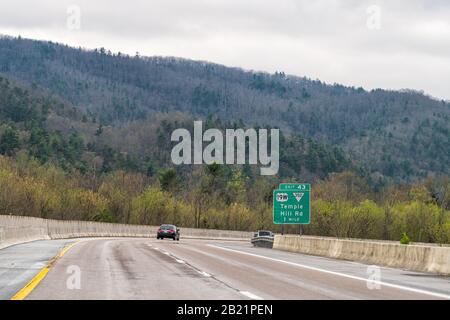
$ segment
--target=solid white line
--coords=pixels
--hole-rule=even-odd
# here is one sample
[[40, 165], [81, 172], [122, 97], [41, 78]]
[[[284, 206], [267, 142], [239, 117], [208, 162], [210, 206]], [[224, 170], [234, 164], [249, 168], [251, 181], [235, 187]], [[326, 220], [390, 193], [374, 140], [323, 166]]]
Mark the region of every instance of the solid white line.
[[185, 261], [178, 259], [176, 259], [177, 262], [181, 264], [185, 264]]
[[315, 267], [305, 265], [273, 258], [236, 250], [222, 247], [210, 244], [207, 246], [213, 247], [227, 251], [233, 252], [241, 254], [260, 258], [277, 262], [283, 263], [294, 266], [302, 268], [325, 273], [348, 278], [352, 279], [366, 282], [366, 284], [369, 280], [371, 284], [377, 284], [402, 290], [409, 291], [416, 293], [424, 294], [446, 299], [450, 299], [450, 295], [443, 294], [424, 290], [398, 285], [380, 281], [376, 281], [367, 279], [338, 272], [322, 269]]
[[251, 299], [256, 300], [263, 300], [263, 298], [256, 295], [250, 292], [246, 291], [239, 291], [239, 293], [245, 296], [246, 296]]

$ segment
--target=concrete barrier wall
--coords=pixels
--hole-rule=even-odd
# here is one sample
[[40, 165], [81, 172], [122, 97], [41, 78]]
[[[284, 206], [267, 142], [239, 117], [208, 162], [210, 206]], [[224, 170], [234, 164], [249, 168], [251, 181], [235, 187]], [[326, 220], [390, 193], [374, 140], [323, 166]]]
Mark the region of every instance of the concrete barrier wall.
[[45, 239], [50, 239], [47, 230], [47, 221], [37, 218], [30, 217], [26, 217], [8, 216], [0, 215], [0, 248], [1, 248], [18, 243], [31, 241]]
[[156, 232], [156, 227], [148, 226], [132, 225], [108, 223], [81, 221], [72, 221], [48, 220], [48, 234], [51, 239], [78, 238], [79, 237], [148, 237], [153, 236]]
[[392, 267], [424, 272], [429, 272], [447, 275], [450, 275], [450, 246], [442, 247], [434, 245], [402, 245], [396, 242], [386, 241], [376, 241], [345, 239], [322, 237], [283, 235], [276, 235], [273, 247], [275, 249], [340, 259], [362, 262], [369, 264]]
[[[73, 221], [51, 220], [30, 217], [16, 216], [0, 215], [0, 249], [15, 244], [31, 241], [49, 239], [57, 239], [87, 237], [155, 237], [158, 226], [153, 226], [132, 225], [82, 221]], [[226, 239], [250, 239], [253, 234], [250, 232], [231, 231], [221, 230], [205, 229], [181, 228], [181, 236], [195, 238]]]
[[[227, 230], [207, 229], [185, 228], [180, 227], [181, 231], [181, 235], [184, 237], [201, 238], [224, 239], [246, 239], [250, 240], [253, 235], [253, 232], [237, 231]], [[156, 234], [156, 229], [155, 232]]]

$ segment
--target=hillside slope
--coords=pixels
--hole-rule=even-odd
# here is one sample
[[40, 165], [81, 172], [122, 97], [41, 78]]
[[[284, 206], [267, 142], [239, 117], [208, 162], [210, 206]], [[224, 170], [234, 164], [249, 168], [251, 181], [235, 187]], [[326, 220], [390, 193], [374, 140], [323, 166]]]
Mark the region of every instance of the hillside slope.
[[[174, 144], [170, 139], [172, 131], [179, 127], [192, 128], [194, 118], [182, 113], [154, 113], [147, 119], [133, 121], [125, 124], [113, 126], [104, 126], [93, 120], [89, 120], [87, 115], [68, 102], [36, 86], [30, 88], [0, 75], [0, 153], [12, 157], [22, 152], [45, 163], [52, 163], [69, 172], [75, 170], [95, 176], [115, 170], [124, 170], [128, 172], [141, 172], [151, 177], [162, 168], [171, 167], [170, 152]], [[310, 180], [326, 177], [330, 172], [338, 172], [350, 168], [350, 162], [341, 149], [295, 135], [287, 137], [281, 134], [280, 177], [301, 177]], [[225, 129], [225, 124], [218, 120], [207, 120], [205, 126]], [[193, 168], [189, 166], [180, 166], [177, 171], [185, 176], [189, 176]], [[252, 177], [257, 170], [255, 166], [245, 168], [247, 176]]]
[[[31, 85], [39, 86], [66, 100], [87, 115], [88, 121], [110, 126], [114, 129], [133, 126], [153, 114], [180, 112], [188, 117], [218, 120], [225, 126], [241, 121], [248, 126], [256, 125], [278, 127], [287, 135], [295, 134], [343, 148], [354, 163], [375, 181], [382, 183], [391, 180], [399, 182], [415, 180], [431, 174], [450, 174], [450, 106], [448, 102], [434, 100], [420, 93], [409, 91], [400, 92], [381, 90], [366, 91], [361, 88], [351, 88], [338, 85], [330, 85], [300, 77], [288, 76], [283, 73], [269, 74], [230, 68], [215, 64], [173, 58], [149, 57], [131, 57], [121, 54], [112, 54], [104, 49], [88, 51], [52, 43], [4, 37], [0, 39], [0, 72], [7, 76]], [[298, 175], [294, 165], [285, 174]]]

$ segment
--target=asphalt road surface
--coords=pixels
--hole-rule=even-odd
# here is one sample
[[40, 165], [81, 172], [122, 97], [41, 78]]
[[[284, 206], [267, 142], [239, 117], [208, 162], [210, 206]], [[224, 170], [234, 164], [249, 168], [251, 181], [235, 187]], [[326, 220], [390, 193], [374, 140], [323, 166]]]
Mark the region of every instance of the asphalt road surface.
[[9, 299], [22, 288], [65, 246], [70, 243], [74, 244], [66, 253], [52, 264], [48, 273], [25, 299], [218, 299], [222, 300], [233, 299], [450, 299], [450, 278], [390, 268], [380, 268], [359, 263], [298, 254], [263, 248], [253, 248], [249, 242], [182, 239], [178, 242], [167, 240], [122, 238], [118, 239], [95, 239], [39, 241], [18, 245], [0, 250], [0, 299]]

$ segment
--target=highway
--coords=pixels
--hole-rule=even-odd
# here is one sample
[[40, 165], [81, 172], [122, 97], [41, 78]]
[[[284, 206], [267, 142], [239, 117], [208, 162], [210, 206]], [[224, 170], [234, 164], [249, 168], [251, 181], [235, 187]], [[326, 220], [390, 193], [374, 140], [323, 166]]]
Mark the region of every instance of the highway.
[[[0, 250], [0, 299], [10, 299], [18, 292], [67, 245], [72, 245], [65, 253], [50, 265], [48, 272], [31, 291], [20, 298], [31, 299], [217, 299], [223, 300], [234, 299], [441, 299], [450, 299], [450, 278], [435, 275], [382, 267], [378, 269], [359, 263], [298, 254], [263, 248], [253, 248], [249, 242], [190, 239], [183, 238], [179, 241], [136, 238], [98, 238], [94, 239], [52, 240], [38, 241], [17, 245]], [[378, 270], [379, 278], [370, 278], [374, 270]]]

